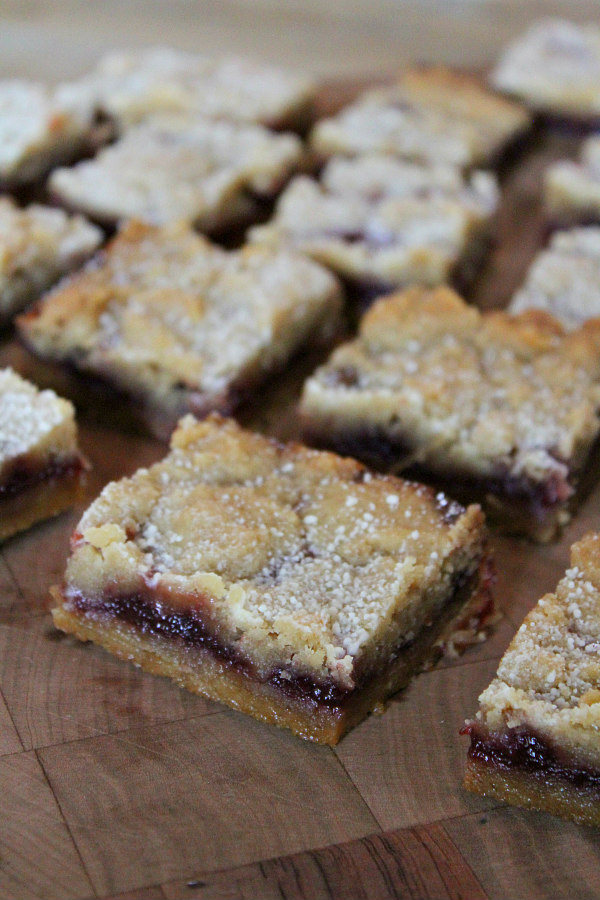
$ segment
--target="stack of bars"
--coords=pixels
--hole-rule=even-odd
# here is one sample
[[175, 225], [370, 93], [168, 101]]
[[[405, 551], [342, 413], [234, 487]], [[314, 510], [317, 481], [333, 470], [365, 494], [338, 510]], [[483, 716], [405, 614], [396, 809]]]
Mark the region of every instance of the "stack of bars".
[[[408, 69], [391, 85], [366, 91], [335, 115], [315, 121], [316, 87], [310, 80], [239, 60], [219, 61], [163, 49], [109, 55], [81, 79], [52, 88], [21, 82], [0, 83], [0, 156], [0, 323], [15, 326], [32, 376], [77, 399], [81, 409], [107, 405], [170, 446], [162, 462], [107, 485], [78, 521], [63, 584], [52, 587], [55, 626], [195, 691], [311, 740], [332, 744], [445, 651], [457, 652], [482, 639], [493, 614], [493, 569], [486, 522], [535, 542], [554, 541], [569, 521], [600, 430], [600, 230], [593, 225], [558, 234], [535, 261], [507, 311], [482, 312], [458, 295], [470, 290], [493, 242], [501, 196], [497, 170], [525, 140], [536, 114], [592, 120], [600, 108], [600, 37], [547, 22], [506, 53], [486, 87], [481, 80], [440, 68]], [[573, 566], [554, 594], [543, 599], [518, 633], [468, 730], [471, 736], [467, 788], [597, 824], [599, 671], [598, 536], [573, 547]], [[73, 406], [6, 369], [0, 372], [0, 540], [78, 501], [86, 463], [77, 449]], [[321, 363], [304, 383], [297, 412], [305, 444], [282, 443], [244, 429], [231, 418], [300, 352], [318, 351]], [[546, 210], [552, 223], [586, 225], [600, 218], [597, 138], [588, 140], [580, 162], [560, 162], [546, 173]], [[352, 336], [348, 309], [357, 298], [361, 322]], [[577, 66], [573, 47], [584, 43], [587, 55]]]

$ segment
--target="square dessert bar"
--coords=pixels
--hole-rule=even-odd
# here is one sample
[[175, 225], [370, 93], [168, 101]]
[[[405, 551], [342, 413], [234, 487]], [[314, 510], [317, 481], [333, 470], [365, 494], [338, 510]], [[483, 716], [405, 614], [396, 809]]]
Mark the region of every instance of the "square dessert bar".
[[[114, 388], [128, 401], [131, 414], [160, 438], [167, 438], [180, 416], [189, 411], [202, 416], [213, 410], [229, 412], [308, 341], [329, 341], [339, 327], [342, 303], [340, 286], [328, 271], [299, 254], [256, 248], [228, 251], [213, 245], [182, 223], [159, 228], [131, 221], [86, 268], [63, 281], [16, 324], [27, 346], [42, 360], [58, 363], [67, 376], [74, 371], [92, 377], [92, 382]], [[72, 387], [76, 393], [81, 380], [71, 378]]]
[[73, 406], [50, 390], [40, 391], [10, 369], [0, 369], [0, 542], [38, 522], [61, 512], [80, 500], [83, 477], [87, 465], [77, 448], [77, 437]]
[[537, 256], [528, 272], [524, 283], [512, 299], [509, 308], [510, 313], [518, 313], [531, 308], [544, 309], [560, 320], [566, 329], [578, 328], [588, 319], [600, 316], [600, 227], [591, 227], [555, 232], [548, 248]]
[[600, 116], [600, 28], [594, 24], [580, 25], [558, 18], [548, 18], [537, 22], [520, 37], [506, 48], [491, 76], [491, 83], [497, 89], [519, 98], [534, 110], [560, 118], [597, 121]]
[[542, 541], [552, 540], [569, 516], [570, 501], [600, 427], [600, 320], [591, 320], [582, 328], [567, 334], [556, 319], [538, 310], [513, 317], [504, 312], [480, 313], [448, 288], [429, 290], [416, 288], [378, 300], [363, 318], [358, 338], [337, 348], [328, 362], [306, 381], [300, 406], [307, 440], [311, 443], [353, 455], [375, 465], [395, 470], [412, 466], [419, 477], [448, 487], [452, 496], [480, 499], [505, 529]]
[[371, 474], [358, 462], [293, 444], [283, 445], [214, 415], [202, 423], [186, 415], [172, 436], [170, 452], [162, 462], [106, 487], [84, 515], [74, 533], [64, 584], [53, 590], [55, 626], [84, 640], [90, 640], [154, 673], [169, 676], [183, 686], [268, 722], [287, 727], [303, 738], [331, 744], [410, 679], [445, 643], [472, 639], [491, 610], [490, 569], [481, 510], [476, 505], [466, 509], [429, 488], [388, 476]]
[[316, 87], [310, 79], [281, 69], [238, 58], [215, 59], [165, 47], [156, 47], [128, 52], [113, 52], [102, 57], [92, 72], [72, 84], [73, 91], [80, 91], [83, 99], [101, 114], [114, 120], [120, 130], [158, 113], [183, 113], [257, 123], [270, 127], [300, 129], [305, 128], [311, 118]]
[[251, 229], [250, 240], [270, 245], [295, 247], [330, 268], [363, 294], [383, 293], [413, 283], [435, 285], [452, 279], [458, 283], [469, 283], [489, 243], [498, 202], [498, 189], [494, 175], [478, 171], [465, 179], [455, 167], [421, 165], [380, 155], [369, 155], [352, 159], [337, 158], [329, 161], [318, 182], [304, 176], [296, 176], [278, 200], [274, 217], [268, 224]]
[[68, 86], [51, 88], [35, 83], [15, 79], [0, 81], [0, 189], [11, 189], [40, 180], [55, 165], [71, 161], [81, 154], [91, 140], [92, 124], [91, 111], [76, 100]]
[[531, 121], [528, 113], [518, 105], [494, 94], [475, 78], [442, 68], [407, 69], [395, 85], [367, 91], [336, 115], [316, 123], [311, 134], [311, 146], [318, 156], [326, 159], [334, 155], [354, 156], [376, 152], [419, 161], [449, 164], [464, 168], [490, 164], [498, 159], [505, 148], [530, 127]]
[[103, 149], [92, 159], [83, 161], [72, 167], [59, 168], [52, 173], [48, 185], [51, 196], [67, 208], [83, 212], [102, 224], [112, 226], [124, 219], [135, 218], [154, 224], [164, 224], [180, 220], [192, 223], [203, 232], [213, 232], [253, 221], [264, 202], [273, 198], [299, 167], [303, 151], [302, 144], [297, 135], [273, 133], [258, 125], [197, 117], [167, 116], [146, 121], [127, 130], [117, 142]]
[[560, 160], [548, 166], [544, 174], [543, 191], [544, 205], [551, 224], [560, 225], [586, 224], [600, 222], [600, 137], [594, 136], [586, 139], [582, 144], [579, 161], [569, 160]]
[[82, 264], [97, 248], [103, 238], [102, 232], [80, 216], [67, 216], [64, 211], [35, 204], [20, 209], [9, 197], [0, 197], [0, 326], [10, 321], [11, 317], [53, 284], [60, 276]]
[[544, 596], [526, 618], [500, 662], [496, 677], [479, 698], [480, 708], [475, 719], [469, 722], [464, 730], [471, 738], [465, 781], [469, 790], [519, 806], [541, 810], [584, 824], [600, 826], [600, 590], [600, 534], [589, 534], [571, 548], [571, 566], [553, 593]]

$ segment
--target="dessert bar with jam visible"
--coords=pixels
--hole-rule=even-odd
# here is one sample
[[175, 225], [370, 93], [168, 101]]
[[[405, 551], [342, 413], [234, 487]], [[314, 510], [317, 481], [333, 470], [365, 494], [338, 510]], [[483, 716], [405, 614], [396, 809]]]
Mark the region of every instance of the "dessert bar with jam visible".
[[81, 499], [83, 478], [87, 465], [77, 447], [77, 434], [73, 405], [49, 390], [41, 391], [10, 369], [0, 369], [0, 542], [40, 521], [60, 513]]
[[88, 376], [88, 387], [107, 385], [120, 393], [134, 419], [157, 436], [166, 440], [180, 416], [189, 411], [201, 416], [213, 410], [229, 413], [274, 371], [283, 368], [293, 354], [308, 343], [329, 342], [340, 327], [342, 300], [340, 287], [331, 273], [303, 255], [254, 247], [229, 252], [217, 247], [182, 223], [159, 228], [131, 221], [84, 269], [64, 280], [17, 321], [20, 336], [41, 362], [58, 363], [45, 375], [40, 366], [35, 377], [58, 376], [61, 391], [77, 397], [83, 381], [75, 375]]
[[19, 208], [9, 196], [0, 197], [0, 325], [10, 322], [11, 318], [67, 272], [78, 267], [96, 250], [103, 238], [102, 232], [80, 216], [67, 216], [64, 211], [33, 203], [25, 208]]
[[295, 176], [278, 200], [274, 217], [267, 224], [252, 228], [249, 240], [274, 246], [293, 246], [330, 268], [361, 294], [383, 293], [413, 283], [435, 285], [451, 279], [463, 285], [471, 280], [490, 242], [498, 201], [497, 181], [491, 173], [477, 172], [466, 178], [452, 166], [418, 164], [380, 155], [369, 155], [352, 159], [338, 158], [329, 161], [318, 182], [306, 176]]
[[84, 640], [90, 640], [153, 673], [170, 676], [182, 686], [268, 722], [289, 728], [301, 737], [331, 744], [401, 687], [448, 642], [452, 650], [475, 639], [491, 610], [491, 568], [482, 513], [478, 506], [463, 507], [429, 488], [391, 476], [372, 474], [358, 462], [293, 444], [283, 445], [213, 414], [201, 423], [188, 414], [172, 435], [170, 452], [163, 461], [107, 486], [84, 514], [75, 531], [63, 585], [53, 589], [55, 626]]
[[528, 615], [502, 658], [495, 678], [479, 698], [480, 707], [475, 719], [467, 723], [465, 730], [471, 740], [464, 784], [469, 790], [519, 806], [541, 810], [588, 825], [600, 826], [600, 746], [598, 738], [600, 727], [600, 535], [591, 533], [571, 547], [571, 566], [553, 593], [546, 594]]
[[324, 160], [336, 155], [357, 156], [367, 153], [381, 153], [411, 160], [454, 165], [464, 169], [491, 164], [499, 160], [507, 147], [529, 130], [531, 118], [524, 108], [490, 91], [476, 78], [440, 67], [407, 69], [394, 85], [368, 90], [335, 115], [317, 122], [311, 131], [310, 142], [315, 154]]
[[103, 225], [112, 226], [125, 219], [136, 218], [156, 225], [186, 220], [205, 233], [219, 232], [254, 221], [267, 201], [271, 200], [300, 166], [303, 155], [302, 143], [296, 135], [271, 132], [259, 125], [195, 116], [172, 115], [152, 118], [130, 128], [114, 143], [104, 148], [92, 159], [84, 160], [73, 166], [57, 168], [49, 178], [48, 189], [54, 200], [70, 209], [82, 212]]
[[357, 339], [337, 347], [327, 363], [306, 381], [300, 407], [308, 443], [356, 456], [379, 467], [395, 470], [412, 468], [419, 478], [445, 485], [451, 495], [479, 499], [504, 528], [545, 542], [554, 538], [568, 518], [577, 482], [600, 429], [600, 320], [592, 320], [568, 334], [550, 314], [534, 310], [513, 317], [505, 312], [480, 313], [447, 287], [430, 290], [416, 288], [378, 300], [364, 316]]

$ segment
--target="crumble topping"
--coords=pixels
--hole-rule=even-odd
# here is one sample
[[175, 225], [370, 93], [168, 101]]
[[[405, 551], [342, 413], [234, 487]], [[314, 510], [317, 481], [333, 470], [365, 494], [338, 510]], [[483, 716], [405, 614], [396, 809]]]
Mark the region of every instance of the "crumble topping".
[[274, 218], [266, 225], [252, 228], [250, 240], [271, 245], [291, 244], [342, 275], [360, 279], [372, 278], [395, 285], [412, 282], [435, 284], [448, 279], [452, 268], [476, 237], [488, 230], [497, 207], [498, 191], [494, 176], [478, 171], [467, 180], [453, 167], [419, 165], [383, 156], [370, 155], [353, 159], [340, 158], [329, 161], [318, 183], [304, 175], [294, 178], [278, 201]]
[[452, 517], [446, 516], [446, 498], [425, 487], [388, 476], [371, 475], [356, 461], [294, 445], [283, 446], [213, 415], [201, 424], [187, 415], [172, 436], [171, 451], [164, 461], [108, 486], [85, 513], [74, 535], [73, 552], [67, 569], [67, 597], [101, 598], [111, 584], [121, 594], [150, 587], [159, 605], [161, 595], [182, 608], [201, 609], [204, 623], [222, 639], [249, 653], [257, 668], [278, 662], [351, 687], [356, 659], [366, 653], [384, 658], [400, 639], [410, 641], [428, 616], [449, 599], [455, 577], [476, 571], [483, 546], [482, 516], [478, 507], [456, 508]]
[[598, 412], [600, 397], [600, 321], [567, 334], [553, 317], [535, 310], [513, 317], [504, 312], [481, 314], [446, 287], [429, 291], [416, 288], [379, 300], [363, 318], [358, 338], [336, 349], [329, 361], [306, 382], [301, 407], [309, 432], [326, 440], [328, 435], [376, 433], [406, 442], [408, 456], [441, 472], [529, 479], [532, 484], [550, 482], [558, 498], [564, 500], [573, 490], [567, 480], [572, 469], [579, 467], [599, 429]]
[[358, 99], [335, 116], [322, 120], [314, 126], [311, 136], [312, 149], [324, 157], [336, 155], [353, 156], [376, 152], [414, 160], [468, 167], [489, 163], [509, 141], [529, 127], [530, 117], [521, 107], [491, 93], [475, 79], [441, 68], [408, 69], [395, 85], [364, 92]]
[[544, 201], [548, 213], [560, 222], [588, 218], [600, 218], [600, 137], [591, 136], [582, 143], [579, 162], [570, 160], [560, 160], [549, 166], [544, 174]]
[[309, 79], [280, 69], [237, 58], [214, 59], [165, 47], [155, 47], [138, 51], [109, 53], [102, 58], [91, 73], [73, 84], [73, 89], [81, 92], [97, 109], [115, 118], [122, 129], [156, 113], [175, 112], [253, 122], [270, 125], [293, 121], [313, 100], [316, 88]]
[[505, 50], [491, 76], [491, 82], [496, 88], [521, 98], [534, 108], [553, 113], [592, 116], [600, 113], [600, 28], [594, 24], [580, 25], [557, 18], [549, 18], [537, 22]]
[[52, 284], [58, 277], [85, 260], [98, 246], [102, 239], [101, 231], [79, 216], [69, 217], [61, 210], [34, 204], [21, 210], [9, 197], [0, 197], [0, 321], [23, 307], [26, 303]]
[[571, 548], [571, 565], [553, 593], [545, 595], [527, 616], [502, 659], [496, 677], [480, 698], [481, 709], [477, 717], [492, 730], [510, 729], [525, 725], [560, 742], [566, 748], [578, 747], [591, 759], [598, 760], [598, 733], [600, 729], [600, 535], [591, 532]]
[[587, 319], [600, 316], [600, 227], [589, 227], [556, 232], [548, 248], [537, 256], [527, 274], [525, 282], [510, 303], [509, 312], [518, 313], [530, 308], [544, 309], [560, 320], [567, 330], [577, 328]]
[[249, 192], [256, 196], [269, 197], [277, 192], [299, 165], [302, 152], [302, 142], [293, 134], [275, 134], [258, 125], [199, 117], [164, 116], [153, 118], [131, 128], [115, 143], [103, 149], [94, 159], [81, 162], [70, 168], [61, 168], [54, 171], [49, 181], [50, 191], [69, 207], [87, 212], [91, 217], [105, 223], [134, 217], [155, 225], [184, 220], [204, 230], [218, 229], [248, 210]]
[[11, 187], [35, 180], [43, 175], [53, 164], [70, 159], [77, 153], [91, 126], [90, 112], [77, 102], [68, 87], [51, 88], [40, 84], [15, 79], [0, 81], [0, 182]]
[[50, 390], [40, 391], [32, 384], [24, 380], [11, 369], [0, 369], [0, 487], [3, 473], [17, 457], [25, 455], [54, 458], [74, 452], [76, 438], [73, 406]]
[[239, 384], [260, 382], [272, 368], [282, 364], [310, 335], [323, 340], [337, 324], [342, 299], [336, 282], [326, 270], [299, 254], [252, 248], [228, 252], [212, 244], [182, 223], [161, 228], [131, 222], [85, 269], [61, 283], [34, 312], [20, 319], [20, 329], [26, 340], [45, 358], [73, 361], [81, 370], [98, 374], [131, 394], [149, 398], [167, 417], [189, 398], [209, 409], [227, 407], [236, 398], [228, 393]]

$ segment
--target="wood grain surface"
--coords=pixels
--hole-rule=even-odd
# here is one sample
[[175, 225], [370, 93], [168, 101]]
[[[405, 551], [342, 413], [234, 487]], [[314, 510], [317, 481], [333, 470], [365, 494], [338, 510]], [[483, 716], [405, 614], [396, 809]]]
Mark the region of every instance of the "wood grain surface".
[[[512, 809], [464, 792], [461, 785], [468, 740], [458, 734], [465, 717], [471, 715], [517, 625], [539, 597], [554, 586], [567, 564], [570, 544], [591, 528], [600, 528], [600, 486], [594, 486], [559, 543], [544, 547], [493, 535], [498, 570], [497, 601], [501, 617], [489, 640], [417, 677], [407, 690], [393, 698], [384, 714], [368, 718], [334, 749], [312, 745], [189, 693], [54, 630], [48, 612], [48, 587], [62, 577], [69, 535], [84, 507], [39, 525], [3, 544], [0, 554], [0, 898], [253, 898], [535, 898], [600, 897], [600, 832], [563, 822], [546, 815]], [[540, 173], [551, 159], [576, 153], [578, 141], [574, 136], [538, 131], [503, 172], [503, 201], [497, 243], [470, 299], [484, 307], [502, 306], [521, 279], [544, 236], [539, 204]], [[88, 424], [82, 421], [82, 446], [92, 464], [85, 503], [95, 498], [102, 485], [164, 456], [164, 445]], [[303, 378], [318, 360], [308, 357], [298, 360], [282, 378], [262, 391], [258, 403], [239, 412], [244, 423], [284, 438], [296, 435], [295, 401]], [[11, 334], [0, 337], [0, 364], [24, 365], [25, 357]], [[354, 86], [339, 85], [322, 91], [323, 110], [351, 96]]]

